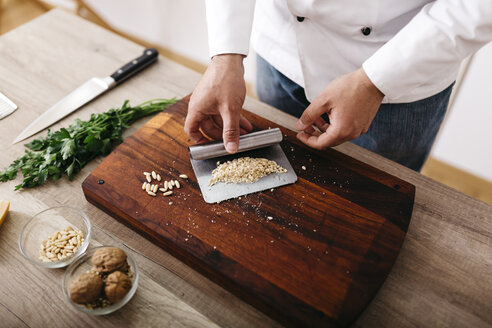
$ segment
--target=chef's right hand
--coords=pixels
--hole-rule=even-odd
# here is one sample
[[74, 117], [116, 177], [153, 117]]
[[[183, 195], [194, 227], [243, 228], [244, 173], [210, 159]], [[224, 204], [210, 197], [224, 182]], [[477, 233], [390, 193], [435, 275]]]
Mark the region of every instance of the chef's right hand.
[[240, 134], [244, 134], [249, 132], [253, 129], [251, 123], [240, 115], [241, 110], [245, 99], [246, 90], [244, 76], [243, 60], [244, 56], [239, 54], [225, 54], [212, 57], [211, 63], [191, 96], [184, 128], [187, 135], [196, 143], [202, 143], [208, 141], [207, 137], [214, 139], [223, 139], [226, 150], [230, 153], [235, 153], [238, 148], [239, 138]]

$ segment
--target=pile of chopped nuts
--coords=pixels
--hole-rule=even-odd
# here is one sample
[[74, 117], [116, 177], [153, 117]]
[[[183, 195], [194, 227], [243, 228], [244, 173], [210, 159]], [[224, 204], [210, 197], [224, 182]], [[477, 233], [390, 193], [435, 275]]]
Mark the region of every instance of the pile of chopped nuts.
[[252, 183], [267, 175], [274, 173], [284, 173], [288, 171], [279, 165], [274, 161], [268, 160], [264, 158], [258, 158], [242, 157], [221, 164], [217, 161], [217, 168], [212, 171], [212, 178], [209, 182], [209, 187], [219, 182], [232, 183]]
[[72, 301], [78, 304], [81, 304], [90, 309], [102, 308], [121, 301], [132, 287], [132, 276], [127, 260], [127, 256], [124, 251], [116, 247], [106, 247], [96, 251], [93, 255], [91, 260], [93, 265], [92, 269], [82, 274], [71, 281], [69, 289]]
[[74, 255], [74, 254], [81, 246], [85, 240], [84, 235], [82, 231], [73, 229], [70, 225], [64, 230], [60, 231], [56, 231], [52, 236], [42, 242], [39, 253], [40, 254], [39, 259], [44, 262], [54, 262], [66, 259]]
[[[162, 182], [162, 185], [160, 185], [161, 180], [162, 180], [161, 176], [154, 171], [150, 172], [143, 172], [144, 176], [145, 176], [146, 180], [142, 185], [142, 190], [146, 191], [148, 195], [155, 197], [160, 190], [163, 194], [163, 196], [171, 196], [173, 193], [173, 187], [178, 189], [182, 187], [180, 183], [177, 179], [172, 179], [168, 181], [167, 180]], [[178, 178], [184, 179], [188, 179], [188, 176], [184, 174], [180, 174]], [[157, 183], [154, 183], [154, 180], [157, 180]]]

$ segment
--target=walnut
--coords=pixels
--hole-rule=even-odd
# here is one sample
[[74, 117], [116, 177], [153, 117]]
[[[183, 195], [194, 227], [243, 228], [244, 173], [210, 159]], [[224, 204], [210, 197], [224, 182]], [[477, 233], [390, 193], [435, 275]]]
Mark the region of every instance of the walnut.
[[123, 299], [124, 297], [132, 287], [132, 282], [130, 278], [125, 274], [120, 271], [115, 271], [107, 276], [106, 282], [104, 290], [107, 297], [110, 302], [116, 303]]
[[92, 257], [92, 261], [94, 268], [94, 270], [100, 273], [109, 273], [113, 272], [117, 270], [123, 271], [127, 271], [128, 269], [127, 257], [124, 251], [119, 248], [115, 247], [105, 247], [95, 252]]
[[81, 304], [85, 304], [90, 303], [94, 301], [100, 296], [103, 286], [103, 281], [99, 275], [91, 272], [89, 272], [81, 275], [71, 281], [69, 290], [71, 299], [76, 303]]

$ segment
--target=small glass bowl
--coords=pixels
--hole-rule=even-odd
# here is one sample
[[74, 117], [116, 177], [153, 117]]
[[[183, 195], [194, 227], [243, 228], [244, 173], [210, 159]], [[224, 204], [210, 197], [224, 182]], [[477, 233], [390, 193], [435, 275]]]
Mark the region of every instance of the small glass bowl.
[[[120, 246], [99, 246], [101, 247], [96, 247], [89, 250], [81, 257], [74, 261], [66, 270], [64, 275], [62, 284], [64, 295], [69, 303], [78, 310], [93, 315], [105, 315], [116, 311], [128, 303], [134, 295], [138, 286], [139, 274], [138, 267], [133, 257], [126, 247]], [[89, 271], [92, 269], [92, 257], [95, 252], [100, 249], [106, 248], [107, 247], [117, 247], [123, 250], [127, 256], [127, 260], [129, 267], [129, 273], [132, 280], [132, 287], [124, 297], [123, 299], [118, 302], [102, 308], [96, 308], [92, 309], [80, 304], [74, 303], [70, 297], [70, 285], [71, 281], [80, 275]]]
[[[79, 209], [67, 206], [58, 206], [49, 208], [34, 215], [24, 226], [21, 231], [18, 242], [21, 254], [32, 263], [47, 268], [61, 268], [68, 265], [85, 252], [89, 244], [91, 236], [91, 224], [89, 219], [85, 213]], [[40, 249], [43, 241], [47, 239], [57, 231], [65, 230], [69, 226], [74, 229], [82, 231], [85, 239], [80, 248], [70, 257], [63, 260], [49, 262], [45, 262], [40, 259]]]

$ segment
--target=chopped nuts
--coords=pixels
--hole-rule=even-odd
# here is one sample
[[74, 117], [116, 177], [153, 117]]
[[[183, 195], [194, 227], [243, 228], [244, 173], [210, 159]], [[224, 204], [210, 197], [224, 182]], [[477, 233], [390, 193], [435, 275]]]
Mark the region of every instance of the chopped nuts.
[[273, 173], [284, 173], [288, 171], [286, 169], [278, 165], [275, 161], [271, 161], [264, 158], [258, 158], [242, 157], [220, 164], [218, 164], [217, 168], [212, 171], [212, 178], [209, 182], [209, 187], [219, 182], [232, 183], [250, 183], [258, 181], [260, 178]]
[[53, 235], [42, 242], [39, 253], [40, 254], [39, 259], [44, 262], [53, 262], [66, 259], [74, 254], [80, 247], [84, 241], [84, 236], [83, 232], [79, 230], [75, 230], [69, 226], [63, 231], [56, 231]]

